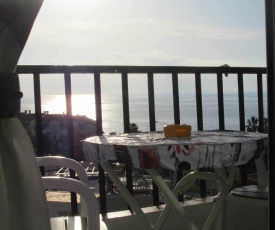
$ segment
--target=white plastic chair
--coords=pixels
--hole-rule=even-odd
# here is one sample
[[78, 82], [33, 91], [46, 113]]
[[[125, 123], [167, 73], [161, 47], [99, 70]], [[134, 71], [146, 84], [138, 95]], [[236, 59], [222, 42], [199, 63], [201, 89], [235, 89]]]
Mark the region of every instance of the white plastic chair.
[[[56, 189], [60, 190], [71, 191], [80, 194], [81, 197], [86, 201], [87, 213], [87, 230], [98, 230], [103, 228], [100, 228], [99, 207], [98, 202], [94, 194], [85, 184], [80, 181], [73, 179], [69, 178], [65, 178], [53, 176], [54, 177], [42, 177], [45, 190], [46, 189]], [[52, 224], [52, 228], [58, 225], [54, 220], [55, 225]], [[66, 225], [64, 222], [64, 226]], [[102, 225], [104, 225], [103, 222]], [[62, 223], [62, 218], [61, 221]]]
[[[43, 177], [43, 181], [45, 189], [55, 189], [65, 191], [71, 191], [80, 194], [81, 202], [81, 217], [87, 217], [87, 230], [107, 229], [106, 225], [100, 220], [99, 207], [98, 201], [95, 196], [93, 192], [88, 186], [88, 178], [86, 172], [83, 167], [80, 163], [72, 159], [58, 156], [45, 156], [41, 157], [36, 157], [37, 162], [39, 166], [53, 166], [64, 167], [72, 169], [78, 176], [79, 180], [57, 176], [53, 176]], [[60, 217], [56, 218], [51, 218], [51, 222], [52, 230], [58, 227], [69, 225], [78, 225], [77, 228], [81, 229], [80, 226], [84, 219], [79, 217]]]
[[208, 181], [214, 181], [219, 183], [220, 185], [220, 191], [218, 195], [216, 196], [214, 205], [208, 217], [206, 222], [203, 227], [203, 230], [207, 230], [215, 228], [214, 227], [214, 225], [219, 215], [219, 214], [222, 210], [227, 197], [228, 191], [228, 185], [224, 178], [221, 176], [217, 174], [205, 172], [194, 171], [186, 175], [182, 180], [178, 182], [173, 191], [174, 196], [175, 195], [177, 194], [181, 191], [185, 191], [191, 187], [194, 182], [198, 179]]
[[258, 177], [258, 185], [251, 185], [238, 187], [232, 190], [228, 198], [229, 201], [236, 202], [241, 202], [250, 205], [264, 206], [267, 207], [268, 205], [268, 172], [264, 163], [262, 159], [260, 158], [256, 160], [255, 159], [255, 163]]
[[[44, 156], [42, 157], [37, 157], [36, 159], [39, 166], [54, 166], [63, 167], [71, 169], [76, 173], [78, 177], [81, 182], [88, 186], [88, 178], [86, 173], [82, 165], [78, 162], [72, 159], [59, 156]], [[81, 210], [80, 215], [83, 216], [87, 216], [86, 206], [86, 202], [83, 202], [82, 197], [80, 202], [81, 204]]]
[[267, 229], [268, 217], [268, 198], [269, 194], [268, 189], [268, 172], [264, 163], [262, 159], [260, 158], [255, 161], [258, 178], [258, 185], [251, 185], [238, 187], [232, 190], [228, 196], [227, 204], [223, 216], [223, 229], [243, 229]]

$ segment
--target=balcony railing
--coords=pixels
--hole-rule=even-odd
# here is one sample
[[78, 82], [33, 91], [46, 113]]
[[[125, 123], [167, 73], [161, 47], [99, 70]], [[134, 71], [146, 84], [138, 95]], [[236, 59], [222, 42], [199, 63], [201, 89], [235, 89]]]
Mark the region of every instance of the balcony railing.
[[[64, 74], [64, 79], [65, 91], [68, 141], [69, 144], [68, 149], [70, 158], [74, 158], [74, 141], [72, 111], [72, 105], [71, 101], [72, 95], [71, 74], [90, 74], [94, 79], [94, 85], [96, 124], [96, 133], [100, 136], [103, 132], [101, 80], [104, 74], [114, 74], [117, 78], [119, 74], [121, 78], [121, 86], [123, 110], [123, 129], [126, 133], [130, 132], [130, 122], [128, 74], [147, 74], [148, 101], [149, 117], [149, 127], [150, 131], [156, 131], [155, 97], [154, 88], [154, 82], [158, 80], [155, 76], [157, 74], [164, 74], [171, 79], [172, 85], [174, 124], [181, 124], [180, 115], [180, 95], [178, 79], [180, 74], [187, 74], [193, 76], [195, 87], [197, 122], [197, 130], [203, 130], [204, 126], [202, 86], [201, 78], [206, 77], [211, 74], [216, 76], [217, 89], [218, 124], [219, 130], [225, 130], [226, 119], [224, 109], [224, 90], [223, 77], [230, 75], [238, 76], [236, 84], [238, 97], [239, 109], [239, 130], [244, 131], [245, 125], [244, 76], [257, 76], [257, 86], [258, 108], [259, 131], [264, 132], [264, 110], [263, 87], [263, 78], [266, 73], [266, 68], [238, 67], [230, 67], [226, 66], [216, 67], [183, 67], [161, 66], [66, 66], [17, 66], [17, 73], [20, 74], [20, 79], [23, 80], [24, 74], [33, 74], [36, 128], [37, 148], [37, 155], [43, 155], [42, 123], [40, 77], [41, 74]], [[106, 213], [106, 204], [105, 181], [104, 171], [99, 166], [100, 195], [101, 213]], [[128, 167], [126, 168], [127, 188], [133, 195], [132, 169]], [[153, 205], [159, 205], [158, 191], [157, 187], [153, 183]], [[206, 196], [205, 185], [202, 184], [201, 194], [202, 198]], [[243, 169], [243, 183], [246, 183], [246, 173]]]

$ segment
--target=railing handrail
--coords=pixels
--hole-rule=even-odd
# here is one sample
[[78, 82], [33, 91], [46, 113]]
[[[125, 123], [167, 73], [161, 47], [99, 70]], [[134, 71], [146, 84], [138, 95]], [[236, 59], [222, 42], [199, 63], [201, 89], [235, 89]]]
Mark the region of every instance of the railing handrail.
[[164, 73], [162, 74], [177, 73], [192, 74], [196, 73], [207, 74], [215, 74], [219, 73], [228, 74], [239, 74], [237, 73], [248, 74], [257, 73], [266, 74], [266, 67], [224, 67], [226, 66], [215, 67], [211, 66], [207, 67], [187, 66], [130, 66], [108, 65], [75, 65], [71, 66], [67, 65], [18, 65], [16, 72], [21, 74], [36, 73], [58, 74], [59, 73], [97, 73], [95, 72], [104, 73], [127, 73], [132, 74], [139, 73], [152, 73], [157, 74]]

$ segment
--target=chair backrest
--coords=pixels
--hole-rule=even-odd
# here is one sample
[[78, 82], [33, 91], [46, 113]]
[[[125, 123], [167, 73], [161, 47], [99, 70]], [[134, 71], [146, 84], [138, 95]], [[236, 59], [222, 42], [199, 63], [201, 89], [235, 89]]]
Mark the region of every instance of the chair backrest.
[[51, 230], [48, 208], [42, 180], [31, 141], [25, 130], [17, 118], [7, 118], [5, 119], [0, 119], [0, 208], [0, 226], [1, 230], [20, 230], [24, 229], [33, 230]]
[[268, 185], [268, 171], [264, 162], [262, 158], [258, 158], [260, 159], [255, 160], [256, 169], [257, 171], [258, 181], [258, 185], [262, 186], [267, 185]]
[[80, 181], [81, 181], [85, 184], [88, 185], [88, 178], [86, 172], [81, 164], [76, 161], [72, 159], [58, 156], [46, 156], [42, 157], [37, 157], [37, 162], [39, 166], [53, 166], [64, 167], [72, 169], [78, 176]]

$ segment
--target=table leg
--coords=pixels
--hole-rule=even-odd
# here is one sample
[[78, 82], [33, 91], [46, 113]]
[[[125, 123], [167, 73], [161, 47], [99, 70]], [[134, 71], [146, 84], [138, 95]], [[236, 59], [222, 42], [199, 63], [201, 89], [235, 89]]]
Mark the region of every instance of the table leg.
[[165, 182], [156, 169], [146, 169], [146, 170], [158, 187], [163, 193], [167, 200], [167, 204], [158, 219], [155, 225], [153, 225], [143, 212], [140, 207], [126, 188], [122, 183], [108, 163], [108, 162], [99, 163], [105, 171], [116, 186], [119, 191], [126, 201], [130, 206], [136, 214], [143, 224], [146, 229], [153, 229], [158, 230], [162, 228], [170, 212], [173, 208], [179, 216], [182, 224], [185, 228], [184, 229], [196, 230], [197, 228], [187, 217], [186, 213], [184, 209], [177, 199], [175, 195], [182, 188], [186, 188], [190, 186], [196, 179], [213, 180], [218, 181], [222, 184], [221, 195], [217, 200], [205, 224], [203, 229], [206, 230], [211, 229], [223, 205], [223, 202], [226, 198], [228, 190], [227, 184], [223, 177], [216, 174], [203, 172], [196, 172], [190, 173], [181, 180], [172, 192]]
[[101, 162], [100, 164], [101, 166], [116, 186], [119, 191], [126, 201], [127, 202], [147, 229], [154, 229], [154, 227], [153, 225], [143, 212], [138, 204], [134, 199], [133, 197], [122, 183], [111, 167], [108, 162]]
[[[229, 190], [231, 190], [235, 179], [236, 178], [237, 170], [237, 166], [232, 166], [230, 169], [229, 177], [227, 179], [227, 185]], [[224, 173], [223, 173], [221, 168], [214, 168], [216, 174], [221, 175], [219, 176], [225, 177]], [[220, 184], [218, 184], [218, 193], [221, 189]]]
[[237, 166], [232, 166], [230, 169], [230, 171], [227, 183], [228, 185], [229, 190], [231, 190], [233, 186], [233, 184], [237, 174]]
[[197, 229], [197, 227], [187, 218], [186, 213], [184, 209], [170, 189], [163, 179], [159, 174], [157, 170], [152, 168], [153, 169], [145, 169], [152, 178], [152, 180], [156, 183], [158, 187], [167, 199], [167, 204], [165, 208], [159, 218], [156, 224], [156, 228], [161, 228], [167, 218], [169, 213], [172, 207], [175, 210], [181, 219], [182, 223], [191, 229]]
[[157, 230], [162, 228], [168, 216], [171, 209], [170, 203], [174, 205], [171, 205], [176, 209], [180, 216], [184, 226], [194, 226], [188, 229], [194, 230], [197, 229], [194, 225], [190, 224], [186, 216], [185, 211], [181, 206], [169, 188], [163, 180], [157, 173], [156, 169], [149, 169], [148, 172], [159, 188], [161, 187], [164, 192], [164, 195], [168, 198], [169, 204], [167, 204], [165, 210], [161, 214], [155, 226], [153, 225], [143, 212], [136, 201], [135, 201], [133, 197], [122, 183], [115, 173], [111, 167], [108, 162], [101, 162], [100, 164], [101, 166], [116, 186], [119, 191], [126, 201], [130, 206], [136, 214], [147, 229], [153, 229]]

